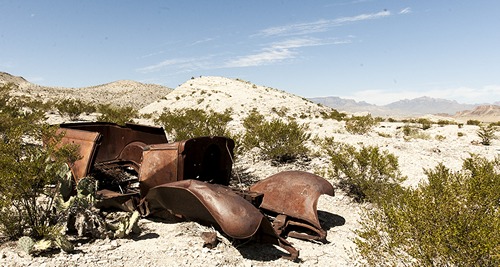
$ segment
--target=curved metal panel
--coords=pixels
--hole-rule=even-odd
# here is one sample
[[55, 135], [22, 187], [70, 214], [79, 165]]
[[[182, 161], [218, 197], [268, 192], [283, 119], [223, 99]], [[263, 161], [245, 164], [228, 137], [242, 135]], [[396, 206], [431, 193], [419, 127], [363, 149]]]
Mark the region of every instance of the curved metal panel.
[[259, 229], [264, 218], [258, 209], [228, 188], [223, 186], [203, 182], [195, 180], [184, 180], [161, 185], [150, 189], [145, 198], [150, 206], [149, 209], [154, 212], [156, 210], [168, 210], [175, 214], [181, 215], [189, 219], [199, 220], [213, 224], [221, 229], [226, 234], [234, 238], [243, 239], [252, 237]]
[[284, 171], [269, 177], [257, 183], [250, 187], [250, 191], [256, 192], [264, 194], [263, 200], [260, 208], [299, 219], [307, 222], [321, 230], [317, 212], [317, 204], [319, 197], [323, 194], [334, 196], [334, 188], [328, 181], [321, 177], [308, 172], [298, 171]]

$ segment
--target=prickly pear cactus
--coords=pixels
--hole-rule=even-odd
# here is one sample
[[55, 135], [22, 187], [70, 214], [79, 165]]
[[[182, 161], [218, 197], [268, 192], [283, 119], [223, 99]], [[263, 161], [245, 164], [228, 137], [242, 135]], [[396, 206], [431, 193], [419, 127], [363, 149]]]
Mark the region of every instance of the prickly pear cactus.
[[93, 198], [91, 200], [95, 199], [95, 195], [97, 187], [96, 181], [94, 178], [90, 177], [85, 177], [80, 180], [79, 181], [77, 185], [77, 196], [80, 197], [89, 197]]
[[27, 236], [24, 236], [20, 238], [17, 243], [18, 248], [23, 251], [27, 254], [31, 254], [34, 250], [35, 243], [33, 239]]
[[63, 199], [66, 200], [70, 197], [73, 191], [73, 179], [71, 171], [68, 165], [64, 164], [59, 171], [58, 174], [60, 178], [60, 186], [59, 191], [61, 194]]

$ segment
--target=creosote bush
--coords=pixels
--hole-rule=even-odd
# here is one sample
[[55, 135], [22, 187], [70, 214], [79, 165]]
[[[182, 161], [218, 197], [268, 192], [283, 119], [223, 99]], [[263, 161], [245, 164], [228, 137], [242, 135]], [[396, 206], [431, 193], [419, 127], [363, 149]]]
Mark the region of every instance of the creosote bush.
[[80, 115], [84, 113], [88, 114], [96, 111], [96, 109], [93, 105], [89, 104], [77, 99], [64, 99], [56, 102], [55, 106], [61, 116], [68, 116], [72, 121], [78, 120]]
[[490, 125], [488, 126], [480, 126], [480, 129], [477, 131], [477, 135], [481, 138], [481, 144], [487, 146], [491, 145], [491, 142], [494, 138], [495, 140], [495, 128]]
[[365, 134], [369, 132], [378, 122], [369, 114], [368, 115], [362, 116], [353, 116], [350, 118], [346, 120], [346, 124], [345, 127], [348, 132], [354, 134]]
[[362, 147], [358, 149], [348, 144], [336, 142], [331, 138], [325, 138], [323, 146], [331, 162], [331, 171], [330, 175], [339, 179], [338, 186], [358, 202], [363, 202], [365, 201], [374, 202], [388, 191], [394, 188], [399, 187], [399, 183], [403, 182], [406, 178], [400, 174], [397, 158], [392, 154], [373, 146]]
[[433, 123], [433, 122], [428, 119], [424, 118], [421, 118], [416, 121], [422, 125], [422, 129], [425, 130], [430, 129]]
[[390, 262], [396, 266], [500, 266], [500, 206], [500, 158], [490, 161], [475, 155], [463, 161], [463, 171], [453, 172], [441, 164], [431, 170], [425, 170], [429, 182], [420, 184], [418, 188], [399, 188], [390, 191], [376, 202], [376, 208], [366, 210], [363, 216], [362, 227], [356, 232], [359, 237], [355, 240], [360, 254], [369, 266], [383, 266]]
[[466, 124], [469, 125], [474, 125], [478, 126], [482, 123], [478, 120], [467, 120]]
[[102, 114], [97, 117], [97, 121], [112, 122], [120, 125], [124, 125], [129, 122], [132, 122], [134, 118], [140, 117], [138, 111], [131, 107], [125, 107], [113, 106], [110, 104], [103, 104], [98, 107], [98, 111]]
[[255, 147], [260, 149], [262, 156], [266, 159], [274, 160], [281, 163], [294, 160], [301, 156], [306, 156], [309, 151], [305, 144], [312, 136], [306, 132], [307, 125], [300, 125], [294, 120], [288, 122], [278, 119], [273, 119], [270, 121], [265, 120], [264, 116], [254, 110], [244, 119], [243, 124], [246, 131], [241, 138], [241, 145], [243, 150], [249, 150]]
[[342, 113], [340, 112], [335, 109], [334, 109], [330, 112], [321, 111], [320, 113], [323, 119], [333, 119], [339, 121], [344, 120], [347, 115], [348, 114]]
[[166, 132], [176, 141], [189, 139], [191, 138], [205, 136], [227, 136], [230, 134], [227, 128], [227, 124], [232, 120], [231, 116], [232, 110], [228, 109], [221, 113], [210, 111], [207, 112], [201, 109], [188, 109], [174, 110], [172, 111], [165, 109], [163, 113], [154, 121], [163, 126]]
[[65, 175], [66, 162], [72, 162], [78, 158], [75, 146], [60, 147], [56, 150], [54, 144], [49, 142], [44, 146], [39, 145], [42, 140], [58, 139], [54, 128], [50, 127], [44, 123], [43, 111], [29, 108], [30, 104], [10, 96], [10, 90], [15, 88], [11, 85], [5, 85], [0, 88], [0, 136], [1, 140], [0, 147], [0, 232], [9, 238], [14, 239], [24, 235], [37, 239], [54, 236], [58, 230], [54, 222], [58, 222], [58, 214], [53, 211], [53, 200], [54, 192], [47, 189], [46, 185], [57, 184]]

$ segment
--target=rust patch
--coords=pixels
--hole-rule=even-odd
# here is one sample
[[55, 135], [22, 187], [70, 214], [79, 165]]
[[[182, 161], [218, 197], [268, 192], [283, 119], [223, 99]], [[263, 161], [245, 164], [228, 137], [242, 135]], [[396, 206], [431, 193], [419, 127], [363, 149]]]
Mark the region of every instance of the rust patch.
[[312, 230], [318, 234], [319, 238], [305, 235], [293, 234], [296, 237], [303, 237], [306, 239], [325, 239], [326, 233], [321, 227], [317, 213], [317, 204], [319, 197], [323, 194], [334, 196], [334, 190], [332, 185], [322, 177], [307, 172], [299, 171], [284, 171], [269, 177], [257, 183], [250, 187], [250, 191], [261, 193], [264, 197], [260, 208], [280, 215], [287, 215], [286, 219], [281, 216], [276, 216], [276, 222], [283, 228], [289, 225], [305, 228], [305, 230]]

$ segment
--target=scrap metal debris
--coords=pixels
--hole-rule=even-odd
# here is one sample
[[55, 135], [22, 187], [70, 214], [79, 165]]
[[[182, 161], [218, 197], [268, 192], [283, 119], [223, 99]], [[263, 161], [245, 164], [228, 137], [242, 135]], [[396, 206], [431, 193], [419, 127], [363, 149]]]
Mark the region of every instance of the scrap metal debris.
[[[59, 131], [63, 135], [62, 144], [78, 144], [81, 158], [70, 167], [76, 183], [84, 177], [92, 176], [99, 181], [98, 195], [100, 200], [97, 206], [101, 208], [116, 208], [130, 212], [138, 211], [145, 217], [161, 212], [167, 212], [186, 219], [198, 221], [212, 226], [231, 238], [242, 240], [253, 240], [278, 245], [290, 254], [285, 258], [296, 261], [300, 253], [285, 239], [289, 237], [326, 242], [326, 232], [321, 226], [317, 213], [317, 203], [320, 196], [325, 194], [333, 196], [334, 192], [333, 186], [323, 178], [310, 173], [299, 171], [281, 172], [256, 183], [247, 191], [229, 187], [232, 164], [234, 141], [226, 137], [199, 137], [168, 144], [163, 128], [132, 124], [121, 126], [111, 123], [97, 122], [93, 123], [81, 123], [61, 124]], [[216, 247], [218, 239], [215, 232], [202, 234], [206, 247]]]

